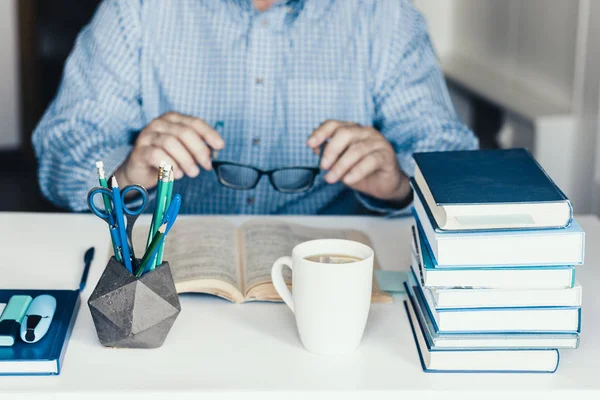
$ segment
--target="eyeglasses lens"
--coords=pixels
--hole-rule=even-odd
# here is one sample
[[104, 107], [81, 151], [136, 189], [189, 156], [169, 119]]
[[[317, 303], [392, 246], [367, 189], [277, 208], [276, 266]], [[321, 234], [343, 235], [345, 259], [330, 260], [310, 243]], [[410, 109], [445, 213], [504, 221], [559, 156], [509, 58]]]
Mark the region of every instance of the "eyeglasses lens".
[[253, 169], [241, 166], [224, 164], [218, 167], [217, 170], [218, 177], [229, 186], [240, 189], [248, 189], [254, 186], [259, 178], [259, 173]]
[[288, 168], [280, 170], [274, 172], [271, 177], [272, 183], [278, 190], [288, 192], [300, 192], [309, 189], [312, 185], [314, 177], [314, 172], [312, 169], [298, 168]]

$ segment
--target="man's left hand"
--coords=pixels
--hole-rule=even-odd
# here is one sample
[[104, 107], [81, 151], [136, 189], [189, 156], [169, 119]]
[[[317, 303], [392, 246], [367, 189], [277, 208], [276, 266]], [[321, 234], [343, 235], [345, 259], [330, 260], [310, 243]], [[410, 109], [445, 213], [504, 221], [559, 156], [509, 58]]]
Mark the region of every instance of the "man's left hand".
[[320, 167], [328, 171], [325, 177], [326, 181], [331, 184], [341, 181], [350, 188], [379, 199], [395, 202], [403, 202], [411, 192], [408, 178], [400, 169], [394, 149], [382, 134], [373, 128], [359, 125], [355, 123], [329, 120], [325, 122], [312, 133], [307, 143], [315, 152], [319, 151], [321, 145], [329, 139], [324, 149]]

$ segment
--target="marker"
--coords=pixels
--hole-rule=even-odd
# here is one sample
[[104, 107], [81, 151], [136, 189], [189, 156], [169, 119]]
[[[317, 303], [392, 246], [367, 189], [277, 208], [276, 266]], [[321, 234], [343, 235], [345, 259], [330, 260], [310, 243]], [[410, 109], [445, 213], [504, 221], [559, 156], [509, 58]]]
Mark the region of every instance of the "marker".
[[23, 341], [27, 343], [36, 343], [45, 336], [49, 329], [56, 310], [56, 299], [50, 295], [45, 294], [36, 297], [31, 303], [21, 324], [20, 331], [20, 336]]
[[21, 323], [27, 311], [29, 306], [32, 301], [32, 297], [27, 295], [15, 295], [10, 298], [0, 317], [0, 346], [12, 346], [15, 342], [15, 338], [19, 336], [20, 334]]

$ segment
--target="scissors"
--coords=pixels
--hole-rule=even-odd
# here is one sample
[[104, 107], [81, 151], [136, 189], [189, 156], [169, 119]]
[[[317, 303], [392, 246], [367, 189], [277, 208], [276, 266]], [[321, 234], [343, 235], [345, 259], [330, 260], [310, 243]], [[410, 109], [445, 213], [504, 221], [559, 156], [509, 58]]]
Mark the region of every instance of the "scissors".
[[[93, 188], [88, 194], [88, 205], [91, 211], [98, 217], [108, 223], [111, 230], [111, 235], [116, 238], [122, 253], [123, 259], [126, 265], [130, 264], [130, 257], [135, 265], [136, 260], [133, 246], [132, 235], [133, 228], [137, 219], [145, 210], [148, 204], [148, 193], [146, 189], [139, 185], [134, 184], [123, 187], [120, 191], [114, 191], [110, 189], [99, 187]], [[111, 202], [114, 214], [106, 211], [97, 207], [94, 198], [99, 195], [102, 196], [107, 195]], [[142, 203], [139, 207], [132, 209], [127, 206], [125, 201], [126, 195], [131, 192], [136, 192], [141, 199]], [[119, 223], [123, 220], [123, 216], [126, 221], [126, 231], [121, 229], [124, 227]], [[122, 232], [126, 234], [125, 238], [122, 237]], [[101, 200], [97, 204], [103, 204]], [[125, 239], [128, 243], [123, 243]]]

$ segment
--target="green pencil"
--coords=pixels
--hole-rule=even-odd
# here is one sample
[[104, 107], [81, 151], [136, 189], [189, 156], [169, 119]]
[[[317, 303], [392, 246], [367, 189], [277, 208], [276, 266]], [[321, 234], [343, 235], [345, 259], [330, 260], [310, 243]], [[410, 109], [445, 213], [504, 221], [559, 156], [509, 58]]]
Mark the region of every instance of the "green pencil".
[[[96, 164], [97, 171], [99, 179], [99, 183], [101, 187], [108, 189], [108, 186], [102, 161], [98, 161]], [[105, 210], [107, 214], [112, 214], [112, 206], [111, 201], [108, 195], [103, 194], [103, 202], [105, 206]], [[119, 262], [123, 261], [122, 260], [119, 250], [119, 248], [113, 240], [112, 243], [115, 259]], [[109, 227], [109, 230], [113, 228]], [[112, 240], [112, 234], [110, 239]]]
[[136, 277], [141, 277], [146, 269], [150, 269], [149, 267], [153, 266], [148, 264], [153, 262], [155, 255], [163, 241], [163, 240], [167, 226], [166, 222], [158, 228], [158, 229], [152, 240], [150, 245], [146, 251], [139, 265], [138, 269], [136, 273]]
[[[159, 226], [163, 219], [164, 215], [168, 189], [168, 183], [170, 174], [172, 167], [170, 164], [165, 164], [165, 165], [162, 171], [162, 176], [159, 185], [156, 199], [156, 203], [153, 217], [153, 221], [154, 221], [152, 226], [153, 230], [152, 234], [155, 235]], [[153, 270], [155, 267], [156, 258], [153, 258], [152, 262], [149, 266], [149, 270]]]
[[164, 200], [164, 194], [161, 197], [161, 193], [164, 193], [165, 190], [163, 182], [164, 168], [165, 164], [164, 160], [160, 165], [158, 171], [158, 180], [156, 192], [155, 206], [147, 240], [147, 244], [146, 249], [148, 249], [160, 223], [158, 216], [159, 209], [159, 205], [162, 197]]
[[[164, 211], [168, 210], [171, 202], [173, 190], [174, 181], [173, 168], [171, 168], [167, 185], [167, 192], [165, 206]], [[155, 263], [155, 267], [158, 267], [163, 261], [163, 257], [165, 242], [163, 241], [161, 245], [157, 254], [156, 262]], [[163, 217], [164, 219], [164, 214]]]

